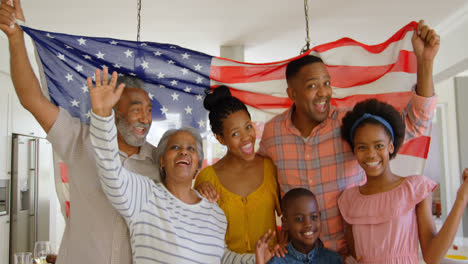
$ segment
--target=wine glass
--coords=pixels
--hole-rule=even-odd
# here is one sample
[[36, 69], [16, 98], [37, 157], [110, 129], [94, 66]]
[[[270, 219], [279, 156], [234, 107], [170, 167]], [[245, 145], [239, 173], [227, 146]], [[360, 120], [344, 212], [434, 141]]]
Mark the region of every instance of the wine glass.
[[28, 252], [25, 252], [21, 253], [15, 253], [14, 256], [14, 264], [31, 264], [32, 257], [32, 253]]
[[51, 247], [49, 242], [47, 241], [37, 241], [36, 243], [35, 241], [34, 252], [34, 263], [37, 264], [47, 264], [46, 258], [49, 253], [50, 255], [51, 250]]

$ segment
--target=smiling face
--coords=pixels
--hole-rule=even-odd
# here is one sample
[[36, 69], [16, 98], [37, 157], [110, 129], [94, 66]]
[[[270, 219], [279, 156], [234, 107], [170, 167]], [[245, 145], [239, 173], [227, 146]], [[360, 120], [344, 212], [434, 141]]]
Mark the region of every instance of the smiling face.
[[367, 177], [379, 176], [390, 171], [389, 163], [390, 155], [394, 151], [394, 147], [390, 137], [387, 133], [382, 125], [370, 123], [365, 123], [357, 128], [354, 135], [354, 153], [360, 165], [365, 170]]
[[289, 98], [295, 103], [295, 114], [302, 116], [306, 119], [308, 119], [315, 124], [318, 124], [327, 118], [330, 108], [330, 101], [332, 94], [332, 89], [330, 83], [330, 78], [325, 64], [319, 62], [315, 62], [302, 67], [297, 74], [288, 81], [288, 86], [287, 91]]
[[146, 92], [142, 89], [129, 87], [124, 89], [124, 91], [116, 107], [116, 123], [119, 136], [125, 143], [131, 146], [136, 147], [142, 146], [144, 143], [147, 135], [149, 131], [152, 120], [152, 104]]
[[223, 135], [215, 135], [220, 143], [227, 146], [229, 153], [230, 153], [242, 159], [247, 160], [251, 160], [255, 158], [254, 145], [255, 147], [256, 136], [255, 129], [247, 112], [242, 110], [240, 110], [231, 114], [223, 120]]
[[286, 230], [291, 241], [295, 249], [304, 254], [309, 253], [315, 246], [315, 244], [319, 236], [321, 228], [320, 212], [316, 201], [314, 197], [309, 195], [303, 195], [289, 202], [287, 207], [284, 211], [282, 228]]
[[166, 174], [166, 181], [170, 181], [182, 183], [187, 183], [191, 184], [193, 178], [198, 169], [199, 163], [199, 157], [197, 151], [197, 141], [189, 132], [181, 131], [174, 134], [169, 138], [164, 154], [160, 159], [160, 165], [163, 167]]

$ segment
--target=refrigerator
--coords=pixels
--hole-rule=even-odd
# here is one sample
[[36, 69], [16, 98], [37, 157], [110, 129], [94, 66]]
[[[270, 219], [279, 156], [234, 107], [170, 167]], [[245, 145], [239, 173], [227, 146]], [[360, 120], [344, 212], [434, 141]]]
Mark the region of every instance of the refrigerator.
[[10, 250], [10, 263], [12, 263], [14, 254], [20, 252], [33, 252], [35, 241], [49, 241], [50, 226], [51, 220], [51, 198], [54, 191], [53, 184], [53, 153], [51, 145], [46, 139], [20, 135], [13, 135], [12, 154], [11, 202]]

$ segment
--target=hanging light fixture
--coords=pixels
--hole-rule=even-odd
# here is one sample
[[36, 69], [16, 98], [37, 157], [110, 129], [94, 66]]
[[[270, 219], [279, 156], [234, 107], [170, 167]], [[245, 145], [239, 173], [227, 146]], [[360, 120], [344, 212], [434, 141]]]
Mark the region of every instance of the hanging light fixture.
[[141, 0], [137, 0], [137, 40], [139, 43], [140, 39], [140, 30], [141, 14]]
[[304, 10], [305, 14], [306, 30], [306, 36], [305, 40], [306, 42], [305, 46], [302, 48], [301, 53], [302, 54], [306, 52], [310, 49], [310, 45], [309, 28], [309, 20], [308, 11], [309, 7], [308, 4], [308, 0], [304, 0]]

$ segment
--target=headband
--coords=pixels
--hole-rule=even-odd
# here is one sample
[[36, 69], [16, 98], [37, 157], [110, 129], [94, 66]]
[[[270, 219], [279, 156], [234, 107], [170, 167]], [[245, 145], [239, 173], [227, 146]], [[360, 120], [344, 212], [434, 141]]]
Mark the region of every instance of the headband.
[[379, 122], [383, 125], [390, 131], [392, 139], [393, 144], [394, 142], [394, 133], [392, 128], [390, 124], [383, 118], [379, 116], [370, 114], [368, 113], [364, 113], [360, 118], [355, 121], [351, 128], [350, 135], [350, 140], [352, 145], [354, 144], [353, 139], [354, 134], [355, 130], [359, 124], [363, 121], [371, 118]]

